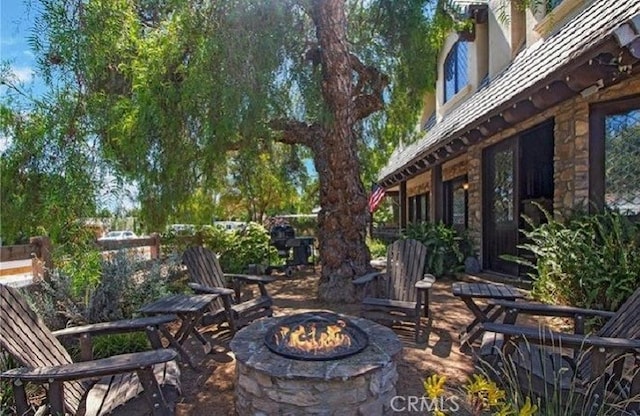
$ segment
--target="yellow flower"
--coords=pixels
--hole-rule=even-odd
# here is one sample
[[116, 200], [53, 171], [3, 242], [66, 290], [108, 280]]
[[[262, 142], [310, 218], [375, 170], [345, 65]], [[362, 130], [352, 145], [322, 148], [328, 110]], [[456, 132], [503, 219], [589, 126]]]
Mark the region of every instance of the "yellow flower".
[[503, 404], [499, 409], [493, 416], [512, 416], [515, 414], [511, 404]]
[[479, 407], [486, 410], [494, 406], [501, 405], [501, 401], [505, 398], [505, 391], [498, 388], [497, 384], [494, 382], [481, 375], [475, 374], [473, 376], [474, 380], [466, 385], [465, 388], [470, 401], [475, 407]]
[[446, 376], [441, 376], [434, 374], [426, 379], [423, 383], [425, 392], [430, 399], [435, 400], [442, 396], [444, 393], [444, 385], [446, 381]]
[[536, 405], [532, 405], [530, 398], [531, 397], [526, 397], [525, 403], [523, 407], [519, 410], [518, 416], [531, 416], [535, 414], [538, 410], [538, 406]]

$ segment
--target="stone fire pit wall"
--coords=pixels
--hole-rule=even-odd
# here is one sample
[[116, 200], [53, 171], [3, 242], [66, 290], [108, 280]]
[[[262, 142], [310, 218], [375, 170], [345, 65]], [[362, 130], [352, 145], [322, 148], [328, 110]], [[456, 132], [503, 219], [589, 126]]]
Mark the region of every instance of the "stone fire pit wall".
[[263, 343], [264, 335], [271, 326], [276, 325], [279, 318], [266, 318], [252, 324], [238, 332], [230, 343], [236, 358], [236, 409], [239, 415], [296, 415], [300, 414], [319, 415], [352, 415], [373, 416], [386, 414], [389, 409], [391, 398], [396, 395], [395, 384], [398, 378], [396, 361], [403, 346], [391, 329], [368, 320], [354, 317], [347, 317], [369, 335], [369, 346], [359, 353], [342, 359], [323, 361], [305, 361], [286, 358], [271, 352]]

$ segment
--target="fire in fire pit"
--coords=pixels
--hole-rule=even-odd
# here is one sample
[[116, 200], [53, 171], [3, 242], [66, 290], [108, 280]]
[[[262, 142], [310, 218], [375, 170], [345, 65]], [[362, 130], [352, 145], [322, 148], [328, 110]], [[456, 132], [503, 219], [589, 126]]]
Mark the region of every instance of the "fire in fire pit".
[[347, 319], [339, 315], [328, 312], [310, 312], [293, 315], [282, 319], [268, 330], [265, 336], [265, 345], [275, 353], [290, 358], [302, 360], [331, 360], [346, 357], [362, 351], [368, 344], [368, 336], [364, 331]]

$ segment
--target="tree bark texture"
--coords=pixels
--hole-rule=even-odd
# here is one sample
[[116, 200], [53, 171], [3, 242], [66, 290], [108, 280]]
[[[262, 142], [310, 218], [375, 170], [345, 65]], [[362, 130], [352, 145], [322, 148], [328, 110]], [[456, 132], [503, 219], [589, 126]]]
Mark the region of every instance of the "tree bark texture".
[[367, 197], [361, 181], [356, 139], [352, 128], [357, 119], [353, 96], [353, 69], [346, 34], [347, 25], [344, 0], [314, 0], [312, 12], [320, 49], [323, 78], [322, 93], [330, 113], [331, 122], [322, 129], [321, 140], [309, 143], [313, 151], [320, 187], [320, 202], [321, 210], [318, 216], [318, 235], [322, 269], [318, 292], [319, 299], [337, 302], [353, 302], [354, 298], [353, 278], [366, 273], [370, 268], [370, 255], [366, 245]]
[[307, 146], [312, 150], [320, 187], [320, 202], [321, 210], [318, 216], [318, 238], [322, 270], [318, 293], [320, 299], [333, 302], [351, 302], [355, 300], [352, 279], [371, 271], [370, 254], [366, 245], [366, 228], [370, 215], [367, 209], [367, 195], [360, 178], [360, 162], [357, 150], [358, 141], [352, 128], [356, 122], [383, 108], [383, 91], [388, 83], [388, 78], [374, 67], [364, 65], [349, 49], [346, 31], [345, 0], [313, 0], [311, 13], [316, 29], [317, 44], [311, 49], [314, 64], [320, 63], [323, 76], [321, 89], [324, 101], [329, 112], [325, 124], [311, 124], [294, 120], [279, 119], [270, 121], [271, 128], [282, 132], [280, 142]]

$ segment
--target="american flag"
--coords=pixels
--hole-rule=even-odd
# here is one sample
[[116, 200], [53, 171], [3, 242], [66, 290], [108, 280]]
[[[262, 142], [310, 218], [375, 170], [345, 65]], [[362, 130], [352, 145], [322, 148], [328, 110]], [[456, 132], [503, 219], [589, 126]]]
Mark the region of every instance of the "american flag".
[[386, 192], [384, 188], [378, 184], [374, 182], [371, 189], [371, 193], [368, 200], [368, 204], [369, 212], [372, 213], [374, 212], [384, 197]]

